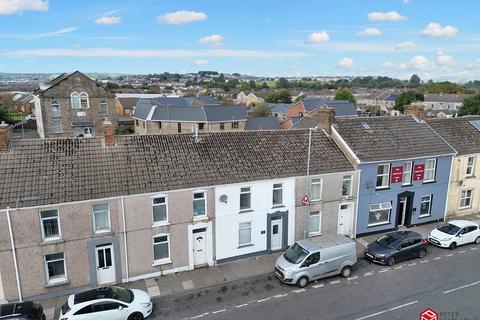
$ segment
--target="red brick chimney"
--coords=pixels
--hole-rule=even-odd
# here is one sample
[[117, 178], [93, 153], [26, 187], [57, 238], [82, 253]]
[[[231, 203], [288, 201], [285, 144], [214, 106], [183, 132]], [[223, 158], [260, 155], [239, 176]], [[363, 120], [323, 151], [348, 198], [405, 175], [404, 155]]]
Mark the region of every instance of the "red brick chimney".
[[9, 125], [2, 121], [2, 123], [0, 123], [0, 152], [4, 151], [8, 151], [8, 147], [11, 135], [11, 131]]
[[318, 124], [318, 128], [321, 129], [325, 130], [326, 133], [330, 135], [331, 133], [331, 127], [334, 121], [335, 117], [335, 110], [332, 108], [325, 106], [324, 107], [320, 107], [318, 110], [318, 116], [319, 120]]
[[111, 122], [111, 121], [106, 120], [103, 122], [103, 126], [105, 145], [107, 147], [111, 147], [115, 146], [115, 137], [114, 132], [113, 125]]

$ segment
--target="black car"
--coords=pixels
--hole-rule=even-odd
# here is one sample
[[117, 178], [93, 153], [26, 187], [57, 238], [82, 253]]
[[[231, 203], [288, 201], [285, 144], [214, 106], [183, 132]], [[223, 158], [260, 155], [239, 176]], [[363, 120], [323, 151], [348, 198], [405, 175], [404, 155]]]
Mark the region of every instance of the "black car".
[[29, 301], [24, 302], [12, 303], [0, 305], [0, 320], [8, 320], [12, 319], [17, 320], [46, 320], [45, 316], [43, 312], [43, 307], [39, 304]]
[[367, 245], [364, 256], [366, 259], [376, 263], [391, 266], [400, 261], [415, 258], [423, 258], [426, 254], [426, 247], [428, 243], [420, 234], [412, 231], [398, 231], [385, 234], [373, 242]]

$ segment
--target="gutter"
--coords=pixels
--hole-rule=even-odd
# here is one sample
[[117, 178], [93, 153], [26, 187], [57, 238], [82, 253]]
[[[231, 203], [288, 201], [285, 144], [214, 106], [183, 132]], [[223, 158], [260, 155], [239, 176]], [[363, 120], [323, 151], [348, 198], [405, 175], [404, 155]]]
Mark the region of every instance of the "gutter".
[[12, 252], [14, 263], [15, 274], [19, 301], [22, 301], [22, 295], [19, 277], [18, 264], [16, 254], [15, 245], [14, 241], [12, 228], [10, 216], [10, 208], [7, 208], [6, 212], [7, 216], [8, 225], [9, 231], [9, 236], [10, 236]]

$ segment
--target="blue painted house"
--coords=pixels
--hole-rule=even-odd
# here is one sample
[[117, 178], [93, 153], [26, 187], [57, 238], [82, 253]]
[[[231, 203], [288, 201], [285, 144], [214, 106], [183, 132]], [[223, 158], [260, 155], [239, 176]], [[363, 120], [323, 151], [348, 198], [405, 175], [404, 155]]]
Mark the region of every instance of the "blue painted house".
[[456, 151], [427, 124], [413, 116], [402, 116], [400, 117], [385, 117], [338, 119], [332, 126], [332, 134], [334, 138], [360, 172], [357, 215], [356, 220], [356, 236], [398, 229], [399, 226], [410, 226], [443, 220], [445, 212], [452, 161]]

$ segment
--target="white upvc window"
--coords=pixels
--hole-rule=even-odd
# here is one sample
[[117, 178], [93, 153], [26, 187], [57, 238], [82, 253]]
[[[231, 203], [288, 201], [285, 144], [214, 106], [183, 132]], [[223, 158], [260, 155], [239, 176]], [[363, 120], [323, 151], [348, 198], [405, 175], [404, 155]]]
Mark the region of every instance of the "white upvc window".
[[273, 184], [273, 198], [272, 203], [274, 206], [283, 204], [283, 187], [282, 183], [275, 183], [277, 184]]
[[371, 204], [369, 210], [368, 226], [372, 226], [386, 224], [390, 223], [390, 219], [392, 207], [391, 202], [385, 202], [383, 203]]
[[425, 163], [424, 181], [422, 182], [431, 182], [435, 180], [436, 166], [436, 159], [427, 159]]
[[168, 223], [168, 206], [167, 197], [165, 196], [157, 196], [152, 198], [152, 214], [153, 224], [163, 224]]
[[57, 240], [61, 239], [61, 234], [59, 216], [57, 208], [52, 210], [48, 210], [40, 211], [39, 216], [40, 214], [41, 233], [43, 241], [48, 241]]
[[61, 133], [63, 132], [62, 123], [60, 118], [53, 118], [52, 121], [52, 132], [55, 133]]
[[309, 217], [308, 232], [309, 236], [312, 236], [321, 234], [321, 212], [319, 211], [311, 211], [313, 212], [309, 212]]
[[170, 254], [170, 235], [168, 234], [159, 234], [153, 237], [153, 257], [154, 265], [164, 264], [169, 263], [171, 263]]
[[94, 232], [96, 233], [107, 232], [111, 230], [110, 214], [109, 209], [109, 205], [107, 204], [97, 204], [92, 206], [93, 218]]
[[402, 184], [405, 185], [410, 185], [412, 182], [412, 171], [413, 163], [412, 161], [408, 161], [403, 164], [403, 171], [402, 176], [403, 174], [402, 180]]
[[466, 189], [461, 191], [460, 200], [460, 209], [463, 209], [470, 208], [472, 204], [472, 199], [473, 189]]
[[79, 94], [80, 103], [80, 107], [83, 109], [85, 109], [89, 108], [89, 98], [87, 93], [83, 92]]
[[47, 284], [53, 284], [64, 281], [68, 280], [67, 276], [65, 260], [63, 251], [58, 253], [48, 254], [44, 256], [44, 260]]
[[251, 244], [251, 222], [243, 222], [239, 223], [239, 246], [243, 246]]
[[320, 178], [315, 178], [311, 180], [311, 201], [317, 201], [321, 200], [322, 196], [322, 179]]
[[347, 176], [343, 176], [342, 185], [342, 196], [351, 196], [352, 194], [352, 175], [345, 175]]
[[75, 92], [74, 91], [71, 95], [71, 101], [72, 109], [80, 109], [81, 107], [80, 101], [80, 97], [79, 93]]
[[242, 187], [240, 190], [240, 211], [248, 210], [251, 209], [251, 192], [250, 187]]
[[467, 160], [466, 175], [467, 177], [471, 177], [475, 174], [474, 173], [475, 157], [473, 156], [469, 156]]
[[421, 201], [420, 212], [419, 217], [425, 217], [430, 215], [431, 214], [432, 196], [433, 195], [428, 195], [421, 197]]
[[100, 115], [108, 115], [108, 106], [107, 102], [103, 101], [100, 104]]
[[196, 217], [203, 217], [207, 215], [206, 195], [206, 191], [197, 191], [193, 193], [193, 216]]
[[57, 101], [52, 101], [51, 106], [51, 114], [52, 118], [59, 118], [60, 116], [60, 107]]
[[377, 174], [376, 189], [381, 189], [390, 187], [389, 186], [390, 166], [390, 164], [382, 164], [377, 166]]

